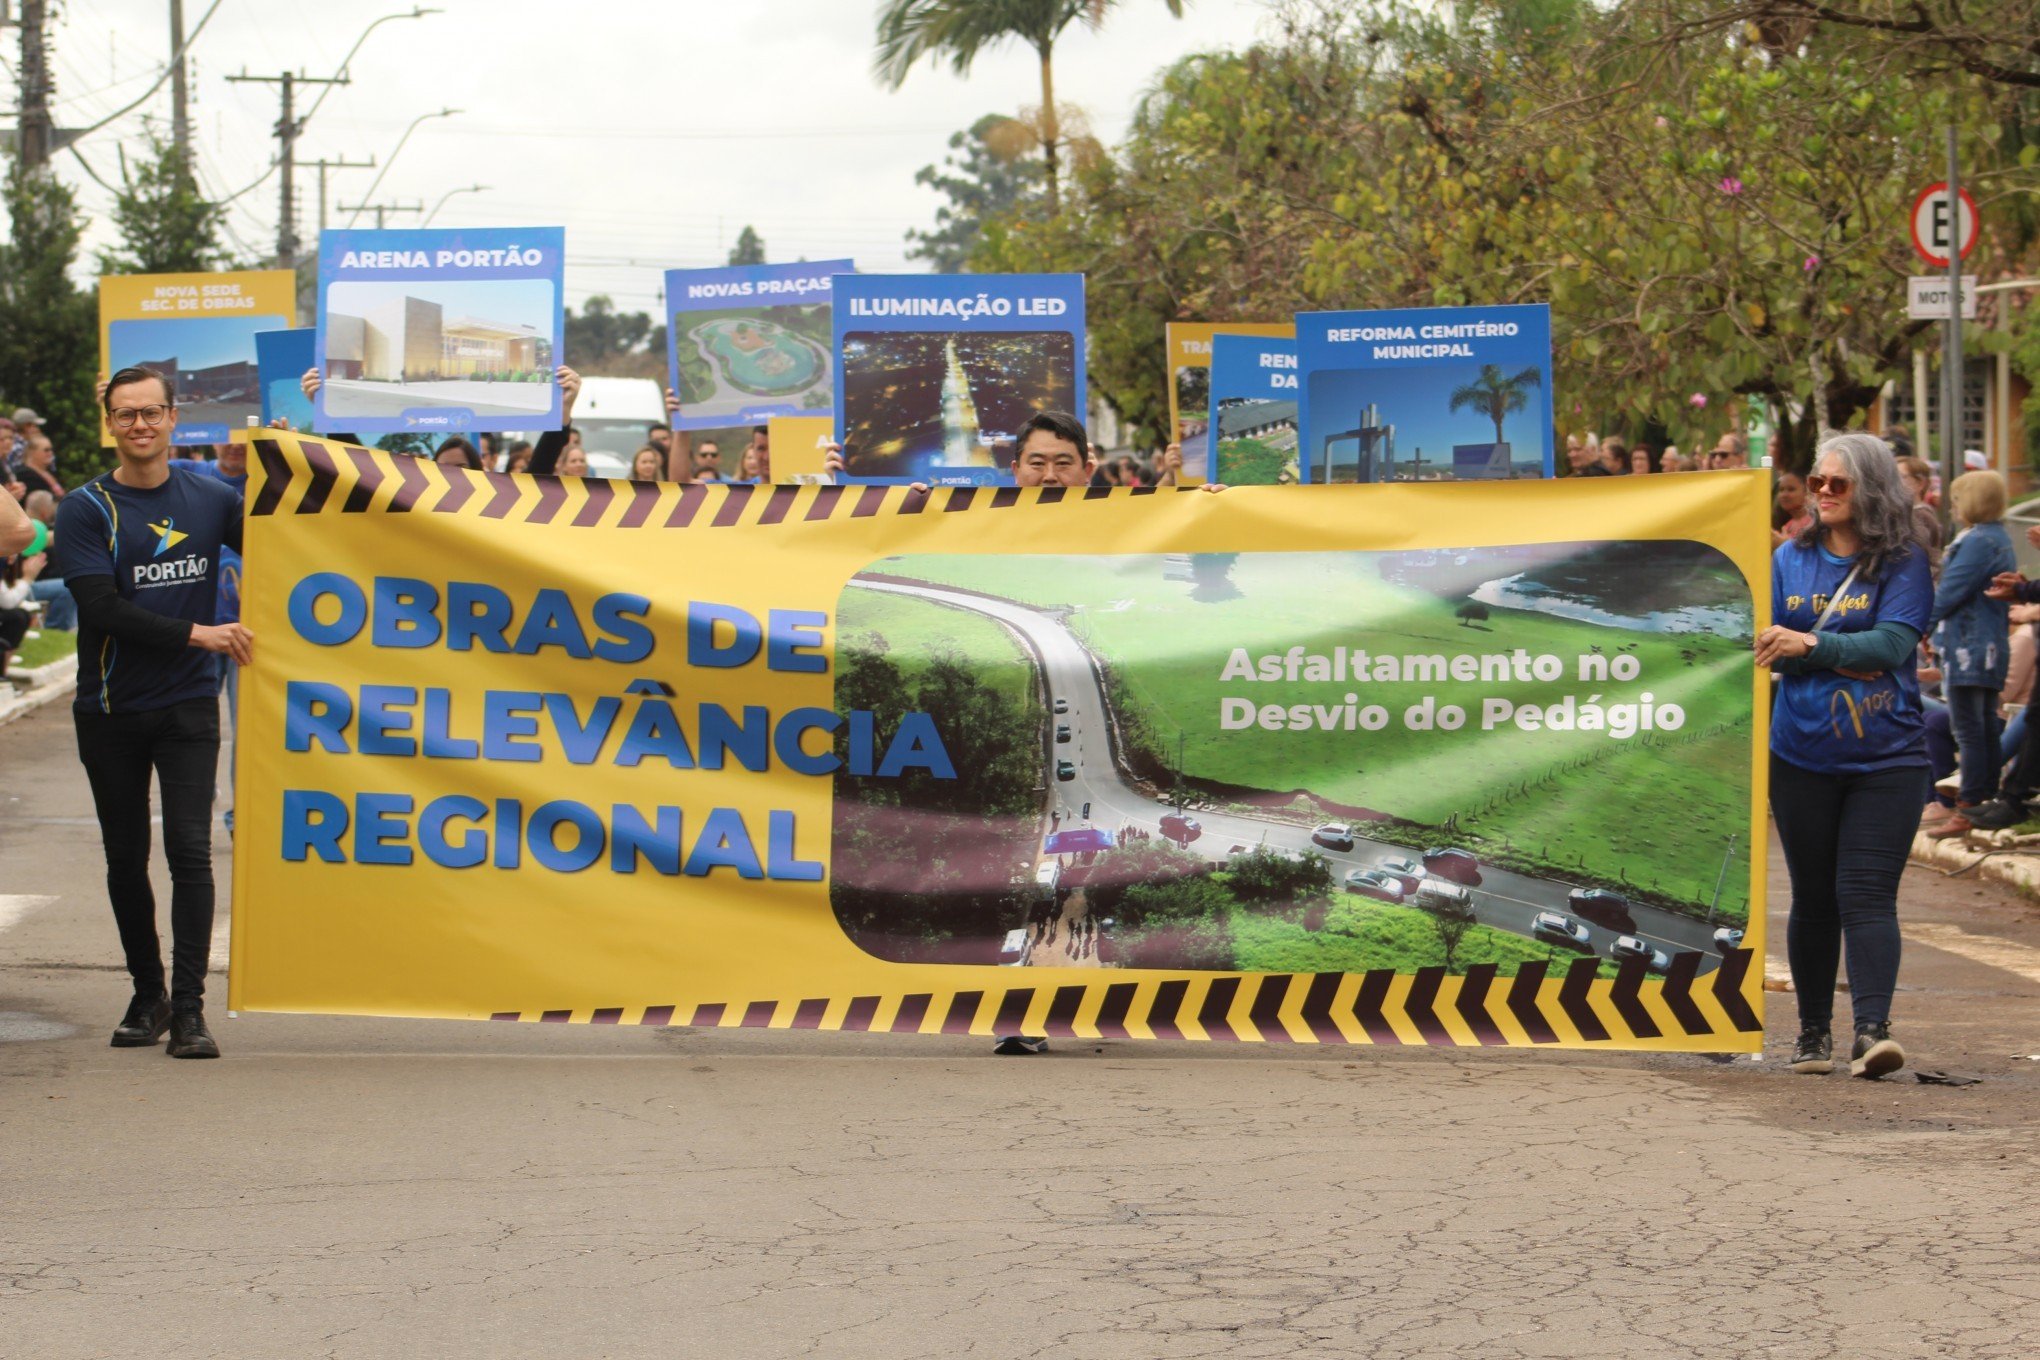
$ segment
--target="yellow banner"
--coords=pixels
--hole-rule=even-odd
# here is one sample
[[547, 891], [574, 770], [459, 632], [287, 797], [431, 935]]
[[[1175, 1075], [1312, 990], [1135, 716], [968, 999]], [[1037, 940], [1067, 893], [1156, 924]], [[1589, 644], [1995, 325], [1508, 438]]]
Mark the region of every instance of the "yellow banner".
[[[1761, 472], [1560, 482], [1171, 491], [644, 484], [483, 473], [264, 430], [252, 439], [244, 617], [258, 641], [242, 683], [230, 1005], [241, 1010], [970, 1034], [1755, 1051], [1761, 1042], [1765, 707], [1748, 640], [1768, 614], [1767, 488]], [[1620, 526], [1621, 538], [1582, 539], [1582, 526]]]

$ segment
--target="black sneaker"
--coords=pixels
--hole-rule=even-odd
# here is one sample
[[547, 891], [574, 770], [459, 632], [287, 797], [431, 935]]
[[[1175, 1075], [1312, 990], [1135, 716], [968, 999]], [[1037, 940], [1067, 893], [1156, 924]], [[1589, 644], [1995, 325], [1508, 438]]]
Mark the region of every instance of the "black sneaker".
[[1879, 1025], [1858, 1027], [1852, 1051], [1850, 1070], [1852, 1076], [1876, 1079], [1898, 1070], [1904, 1065], [1905, 1055], [1901, 1046], [1891, 1038], [1888, 1023]]
[[110, 1047], [136, 1047], [153, 1046], [169, 1028], [171, 1020], [168, 998], [158, 993], [154, 998], [135, 997], [111, 1037]]
[[1797, 1073], [1818, 1075], [1831, 1073], [1833, 1069], [1831, 1035], [1828, 1028], [1809, 1026], [1801, 1029], [1790, 1064], [1791, 1070]]
[[220, 1051], [206, 1024], [202, 1009], [177, 1009], [170, 1017], [170, 1039], [165, 1052], [173, 1058], [200, 1059], [219, 1058]]
[[2019, 824], [2029, 819], [2031, 814], [2024, 801], [2001, 797], [1968, 811], [1968, 819], [1974, 828], [1985, 830], [2002, 830]]

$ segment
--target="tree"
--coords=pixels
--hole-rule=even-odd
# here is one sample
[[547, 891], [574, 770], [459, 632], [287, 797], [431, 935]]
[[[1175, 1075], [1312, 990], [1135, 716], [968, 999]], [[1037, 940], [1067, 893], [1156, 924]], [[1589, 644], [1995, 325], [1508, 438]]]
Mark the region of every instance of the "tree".
[[1451, 413], [1469, 407], [1491, 419], [1495, 427], [1495, 443], [1504, 443], [1504, 419], [1507, 414], [1522, 411], [1527, 403], [1526, 389], [1541, 385], [1542, 376], [1537, 368], [1526, 368], [1513, 375], [1504, 377], [1499, 365], [1483, 365], [1479, 379], [1455, 389], [1448, 398]]
[[131, 165], [124, 149], [120, 152], [121, 182], [111, 216], [121, 235], [121, 250], [101, 253], [99, 263], [102, 274], [121, 274], [210, 271], [228, 264], [230, 257], [219, 241], [225, 207], [204, 197], [175, 145], [150, 132], [148, 154]]
[[1819, 29], [1882, 40], [1891, 50], [1927, 68], [1959, 70], [1992, 83], [2026, 89], [2040, 89], [2040, 46], [2033, 39], [2040, 30], [2040, 5], [2031, 0], [2001, 0], [1982, 8], [1949, 0], [1750, 0], [1723, 8], [1689, 24], [1684, 36], [1696, 37], [1755, 26], [1766, 46], [1785, 51], [1805, 43]]
[[570, 308], [565, 315], [565, 347], [575, 366], [584, 374], [635, 377], [664, 375], [666, 365], [663, 327], [657, 327], [657, 345], [653, 344], [655, 325], [647, 312], [619, 312], [610, 296], [599, 294], [588, 297], [578, 315]]
[[1295, 6], [1278, 36], [1247, 51], [1190, 57], [1165, 73], [1138, 109], [1125, 142], [1070, 184], [1079, 213], [993, 223], [973, 264], [981, 269], [1084, 271], [1090, 279], [1092, 386], [1144, 438], [1166, 405], [1160, 331], [1170, 318], [1283, 315], [1306, 310], [1545, 302], [1553, 307], [1558, 419], [1568, 428], [1637, 433], [1657, 424], [1683, 446], [1714, 439], [1743, 405], [1769, 410], [1780, 466], [1804, 466], [1822, 426], [1858, 422], [1933, 330], [1893, 315], [1896, 286], [1913, 268], [1902, 227], [1916, 187], [1940, 176], [1940, 126], [1961, 126], [1967, 177], [1993, 227], [1973, 270], [2032, 269], [2040, 162], [2027, 95], [1958, 71], [1933, 79], [1883, 38], [1823, 24], [1792, 46], [1738, 30], [1691, 36], [1709, 0], [1599, 6], [1572, 0], [1469, 0], [1442, 18], [1426, 10]]
[[46, 171], [22, 172], [17, 166], [5, 182], [5, 205], [10, 224], [9, 238], [0, 244], [0, 397], [6, 406], [29, 405], [48, 418], [47, 430], [57, 451], [59, 476], [70, 483], [96, 475], [109, 461], [100, 448], [98, 414], [92, 397], [99, 353], [93, 298], [73, 285], [70, 276], [81, 236], [74, 194]]
[[1042, 167], [1039, 162], [1013, 153], [1009, 125], [1015, 120], [990, 113], [948, 139], [950, 154], [941, 166], [926, 165], [916, 174], [915, 183], [934, 188], [949, 200], [936, 211], [934, 231], [908, 230], [908, 258], [926, 261], [936, 273], [961, 273], [978, 245], [989, 220], [1025, 213], [1041, 200]]
[[[1053, 58], [1055, 44], [1067, 26], [1080, 20], [1095, 29], [1118, 0], [886, 0], [878, 21], [877, 77], [891, 89], [899, 89], [911, 69], [924, 58], [945, 59], [956, 73], [964, 76], [981, 53], [1015, 39], [1034, 50], [1039, 65], [1041, 97], [1036, 120], [1043, 159], [1047, 212], [1052, 218], [1060, 213], [1059, 164], [1063, 133], [1054, 87]], [[1172, 15], [1181, 17], [1184, 0], [1162, 0]]]
[[1431, 917], [1431, 923], [1444, 956], [1444, 966], [1447, 973], [1457, 973], [1456, 956], [1467, 934], [1475, 923], [1471, 917], [1433, 913]]
[[748, 265], [760, 265], [766, 263], [765, 243], [752, 226], [748, 224], [743, 227], [737, 240], [729, 254], [728, 263], [733, 266]]

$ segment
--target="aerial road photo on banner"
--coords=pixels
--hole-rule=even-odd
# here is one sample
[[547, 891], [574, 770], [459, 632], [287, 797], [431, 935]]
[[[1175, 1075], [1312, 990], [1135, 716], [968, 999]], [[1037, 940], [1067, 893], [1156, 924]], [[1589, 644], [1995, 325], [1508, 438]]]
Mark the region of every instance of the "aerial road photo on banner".
[[967, 740], [952, 781], [838, 778], [833, 895], [840, 923], [860, 946], [888, 960], [1329, 973], [1493, 964], [1504, 977], [1529, 960], [1637, 959], [1655, 975], [1689, 952], [1703, 973], [1740, 942], [1748, 911], [1751, 596], [1741, 574], [1715, 549], [1688, 542], [1616, 542], [1446, 551], [889, 559], [856, 577], [840, 602], [840, 705], [896, 691]]

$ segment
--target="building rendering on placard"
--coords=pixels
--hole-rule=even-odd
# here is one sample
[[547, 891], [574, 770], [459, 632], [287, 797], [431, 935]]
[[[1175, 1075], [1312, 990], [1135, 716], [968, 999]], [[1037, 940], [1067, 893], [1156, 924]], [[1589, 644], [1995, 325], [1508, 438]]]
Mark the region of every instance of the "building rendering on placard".
[[384, 381], [457, 379], [531, 371], [549, 364], [549, 339], [531, 326], [466, 316], [447, 317], [439, 303], [401, 295], [360, 317], [334, 313], [327, 320], [328, 377]]
[[184, 402], [213, 401], [241, 398], [256, 399], [258, 379], [257, 366], [253, 361], [233, 361], [204, 368], [184, 369], [175, 356], [166, 359], [137, 361], [133, 366], [169, 376], [174, 383], [179, 400]]

